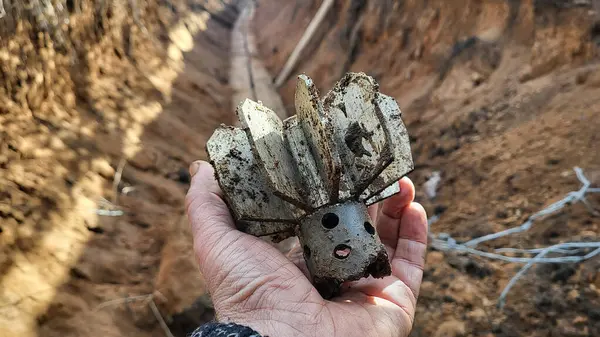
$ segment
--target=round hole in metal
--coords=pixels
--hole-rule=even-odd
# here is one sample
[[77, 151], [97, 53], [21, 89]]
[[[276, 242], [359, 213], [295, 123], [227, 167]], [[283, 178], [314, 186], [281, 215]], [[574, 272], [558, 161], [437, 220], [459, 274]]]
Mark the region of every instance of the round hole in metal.
[[335, 257], [339, 259], [343, 259], [347, 258], [350, 254], [352, 249], [350, 246], [343, 244], [338, 244], [334, 249], [334, 253], [333, 251], [334, 257]]
[[306, 245], [305, 244], [303, 248], [304, 254], [307, 259], [311, 257], [311, 252], [310, 248]]
[[327, 213], [323, 215], [322, 220], [322, 224], [325, 228], [329, 229], [333, 229], [334, 228], [339, 224], [339, 217], [334, 213]]
[[367, 232], [372, 235], [376, 234], [375, 233], [375, 230], [371, 223], [367, 221], [368, 222], [364, 222], [364, 227]]

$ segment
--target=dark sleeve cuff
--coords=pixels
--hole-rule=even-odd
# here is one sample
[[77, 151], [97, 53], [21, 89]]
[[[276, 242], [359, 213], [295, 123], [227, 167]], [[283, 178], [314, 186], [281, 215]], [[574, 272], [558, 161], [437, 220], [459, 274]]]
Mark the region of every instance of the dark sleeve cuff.
[[250, 328], [246, 326], [240, 325], [233, 323], [208, 323], [201, 326], [192, 333], [189, 337], [262, 337], [259, 333]]

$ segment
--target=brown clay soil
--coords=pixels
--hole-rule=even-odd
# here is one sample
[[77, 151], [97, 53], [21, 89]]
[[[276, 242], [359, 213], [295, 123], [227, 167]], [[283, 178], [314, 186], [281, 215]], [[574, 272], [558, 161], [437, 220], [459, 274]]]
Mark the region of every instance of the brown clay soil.
[[[229, 34], [239, 10], [234, 6], [223, 7], [221, 1], [142, 1], [136, 10], [116, 1], [97, 7], [85, 1], [70, 2], [69, 20], [41, 33], [26, 22], [1, 21], [0, 58], [0, 336], [165, 336], [151, 308], [153, 300], [175, 336], [182, 336], [213, 315], [194, 261], [182, 203], [189, 180], [187, 165], [194, 159], [205, 158], [204, 145], [216, 125], [234, 123], [229, 82]], [[571, 168], [580, 165], [591, 180], [600, 185], [600, 82], [598, 9], [585, 1], [530, 0], [394, 1], [339, 0], [305, 51], [294, 73], [307, 72], [324, 92], [347, 71], [363, 71], [375, 77], [383, 92], [398, 99], [412, 140], [417, 169], [409, 175], [417, 187], [417, 198], [438, 221], [431, 226], [434, 233], [446, 232], [461, 241], [521, 224], [529, 215], [581, 186]], [[584, 263], [535, 267], [511, 291], [505, 309], [496, 308], [496, 298], [520, 266], [430, 249], [413, 336], [600, 336], [600, 262], [597, 258]], [[260, 55], [273, 76], [278, 73], [322, 1], [261, 0], [253, 24]], [[530, 232], [487, 243], [483, 249], [541, 247], [560, 242], [599, 240], [600, 220], [577, 203], [537, 223]], [[428, 200], [422, 187], [435, 170], [442, 174], [436, 198]], [[288, 111], [293, 111], [293, 77], [279, 90]], [[590, 203], [600, 209], [600, 196], [589, 196]], [[103, 213], [125, 212], [119, 216], [99, 215]]]
[[[19, 23], [11, 33], [2, 36], [0, 84], [0, 336], [165, 336], [149, 306], [152, 298], [176, 335], [184, 335], [194, 325], [212, 316], [209, 307], [199, 305], [192, 320], [181, 319], [184, 309], [192, 307], [196, 299], [202, 304], [204, 291], [191, 251], [191, 243], [183, 213], [183, 200], [189, 181], [188, 166], [191, 161], [205, 157], [204, 146], [213, 129], [221, 123], [231, 123], [229, 76], [229, 32], [237, 13], [234, 7], [223, 8], [219, 1], [149, 1], [140, 3], [138, 22], [123, 2], [109, 2], [101, 16], [89, 2], [83, 1], [83, 8], [70, 14], [69, 24], [58, 31], [62, 38], [49, 33], [37, 35], [29, 24]], [[99, 210], [123, 210], [123, 216], [96, 215]], [[129, 301], [106, 301], [150, 294], [155, 296]]]
[[[430, 227], [433, 233], [447, 232], [460, 242], [523, 223], [528, 216], [581, 187], [571, 168], [579, 165], [593, 182], [600, 185], [600, 64], [597, 57], [600, 44], [600, 23], [597, 3], [577, 4], [573, 1], [411, 1], [349, 1], [338, 1], [306, 49], [294, 73], [305, 73], [313, 78], [321, 91], [327, 91], [346, 71], [363, 71], [375, 77], [384, 93], [397, 98], [411, 138], [416, 168], [409, 176], [417, 187], [417, 200], [424, 204], [430, 216], [441, 217]], [[511, 292], [502, 311], [495, 306], [501, 291], [520, 266], [471, 256], [429, 250], [413, 336], [600, 336], [600, 262], [597, 258], [581, 264], [536, 266]], [[260, 52], [269, 71], [277, 75], [321, 2], [266, 0], [260, 3], [254, 27]], [[566, 241], [597, 241], [600, 236], [600, 217], [594, 217], [582, 204], [575, 204], [535, 224], [529, 232], [494, 241], [482, 246], [486, 250], [503, 247], [528, 248], [545, 246]], [[437, 195], [432, 201], [425, 196], [423, 185], [435, 170], [442, 174]], [[279, 91], [289, 111], [293, 105], [294, 78], [290, 78]], [[599, 209], [600, 195], [590, 195], [588, 200]]]

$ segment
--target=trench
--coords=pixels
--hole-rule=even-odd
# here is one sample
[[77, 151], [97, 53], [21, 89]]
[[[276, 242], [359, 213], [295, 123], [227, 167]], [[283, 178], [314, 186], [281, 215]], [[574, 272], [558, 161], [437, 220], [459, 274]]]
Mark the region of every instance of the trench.
[[[124, 13], [114, 13], [97, 28], [93, 14], [89, 26], [80, 24], [90, 17], [90, 6], [77, 2], [72, 34], [80, 34], [81, 44], [74, 52], [76, 63], [68, 61], [48, 43], [28, 46], [30, 53], [41, 47], [55, 59], [53, 68], [32, 57], [29, 65], [21, 70], [45, 78], [41, 86], [12, 77], [18, 71], [2, 68], [0, 99], [3, 103], [1, 112], [0, 181], [3, 191], [0, 195], [0, 336], [152, 336], [165, 335], [165, 324], [175, 336], [186, 336], [195, 327], [213, 318], [213, 312], [195, 262], [183, 201], [190, 179], [186, 168], [193, 160], [206, 159], [204, 144], [219, 124], [235, 124], [234, 106], [246, 97], [271, 102], [280, 98], [266, 89], [270, 77], [262, 73], [250, 33], [244, 29], [242, 49], [233, 51], [236, 28], [251, 9], [242, 1], [167, 1], [157, 5], [153, 2], [141, 7], [146, 16], [159, 15], [161, 24], [157, 25], [143, 16], [129, 22]], [[17, 47], [29, 38], [28, 34], [10, 25], [17, 22], [10, 17], [3, 23], [2, 57], [13, 57], [10, 43]], [[14, 2], [5, 2], [8, 15], [18, 15]], [[44, 104], [54, 104], [56, 113], [45, 111]], [[244, 69], [235, 69], [237, 56]], [[66, 72], [57, 75], [52, 71], [62, 71], [63, 58]], [[253, 80], [236, 85], [238, 78]], [[86, 44], [90, 35], [97, 41]]]

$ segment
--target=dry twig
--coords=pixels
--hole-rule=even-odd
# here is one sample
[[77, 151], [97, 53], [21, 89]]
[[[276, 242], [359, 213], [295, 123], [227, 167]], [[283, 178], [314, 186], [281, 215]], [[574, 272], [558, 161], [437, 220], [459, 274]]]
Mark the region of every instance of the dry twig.
[[153, 294], [142, 295], [122, 298], [107, 301], [102, 303], [95, 308], [94, 311], [97, 311], [110, 306], [138, 301], [142, 301], [149, 306], [154, 315], [158, 322], [161, 328], [167, 337], [174, 337], [168, 326], [165, 321], [160, 312], [154, 300], [157, 296], [165, 298], [158, 291]]
[[113, 184], [113, 199], [112, 201], [114, 205], [117, 205], [118, 203], [119, 189], [119, 185], [121, 181], [124, 168], [127, 162], [126, 162], [125, 158], [122, 158], [119, 163], [114, 177]]

